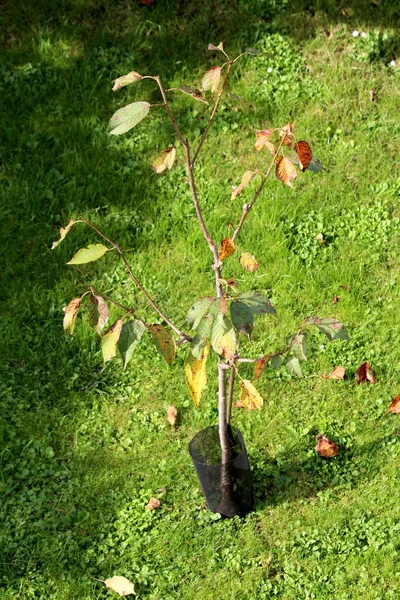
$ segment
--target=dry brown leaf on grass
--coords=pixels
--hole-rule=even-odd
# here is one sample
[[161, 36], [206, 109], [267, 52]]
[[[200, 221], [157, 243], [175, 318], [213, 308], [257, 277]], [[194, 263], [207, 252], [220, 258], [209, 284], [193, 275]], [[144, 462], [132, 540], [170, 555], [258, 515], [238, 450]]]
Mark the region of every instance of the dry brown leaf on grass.
[[161, 503], [159, 499], [155, 498], [151, 498], [146, 506], [147, 511], [148, 510], [152, 510], [157, 509], [161, 507]]
[[105, 587], [114, 591], [123, 597], [133, 594], [133, 595], [137, 595], [134, 589], [134, 584], [126, 578], [122, 576], [114, 576], [105, 580], [104, 581]]
[[167, 415], [167, 421], [171, 426], [175, 426], [177, 420], [178, 412], [175, 406], [174, 405], [170, 405], [168, 408]]
[[322, 378], [327, 379], [339, 380], [343, 380], [345, 376], [345, 368], [341, 366], [338, 366], [333, 369], [329, 375], [322, 375]]
[[388, 412], [395, 414], [400, 413], [400, 394], [393, 399], [389, 407]]
[[364, 382], [375, 384], [377, 380], [376, 381], [376, 376], [370, 365], [369, 361], [364, 362], [356, 371], [356, 377], [357, 383], [366, 383]]
[[327, 437], [320, 434], [316, 436], [317, 442], [315, 450], [321, 457], [326, 458], [331, 458], [335, 456], [339, 453], [339, 448], [334, 442], [330, 441]]

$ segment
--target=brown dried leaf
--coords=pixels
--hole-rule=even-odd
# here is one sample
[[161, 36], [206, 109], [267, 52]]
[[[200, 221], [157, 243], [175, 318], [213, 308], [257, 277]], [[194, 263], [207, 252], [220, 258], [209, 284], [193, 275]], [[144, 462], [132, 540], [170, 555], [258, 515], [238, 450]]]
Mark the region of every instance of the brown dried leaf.
[[268, 362], [271, 357], [270, 355], [267, 355], [262, 358], [256, 360], [254, 364], [254, 371], [253, 376], [254, 380], [258, 379], [260, 377], [264, 370]]
[[297, 154], [298, 158], [299, 158], [300, 168], [302, 172], [306, 170], [312, 160], [312, 153], [311, 149], [309, 145], [306, 141], [299, 141], [294, 145], [294, 149]]
[[107, 323], [109, 318], [109, 310], [107, 304], [102, 296], [94, 295], [90, 295], [90, 301], [93, 308], [93, 320], [91, 323], [97, 333], [100, 335], [104, 327]]
[[175, 426], [177, 420], [178, 412], [175, 406], [174, 405], [170, 405], [168, 408], [167, 415], [167, 421], [171, 426]]
[[221, 41], [218, 45], [218, 46], [213, 45], [215, 44], [210, 43], [208, 46], [208, 50], [212, 50], [216, 51], [219, 50], [223, 52], [224, 51], [223, 42]]
[[376, 382], [376, 378], [375, 374], [370, 365], [369, 361], [364, 362], [356, 371], [356, 377], [357, 383], [366, 383], [364, 382], [375, 384]]
[[202, 81], [202, 87], [203, 91], [210, 90], [214, 94], [218, 89], [221, 77], [221, 69], [218, 65], [208, 70], [204, 75]]
[[241, 388], [239, 401], [235, 405], [235, 407], [240, 407], [245, 409], [250, 410], [260, 409], [263, 404], [263, 398], [249, 380], [242, 380], [240, 383], [240, 388]]
[[74, 224], [78, 222], [71, 219], [65, 228], [60, 227], [60, 239], [52, 243], [51, 249], [55, 249], [64, 239], [71, 229]]
[[254, 256], [247, 252], [243, 252], [240, 257], [239, 261], [241, 266], [247, 271], [249, 272], [253, 272], [257, 270], [259, 266]]
[[283, 144], [290, 147], [292, 145], [294, 138], [293, 134], [294, 130], [294, 123], [290, 122], [288, 124], [281, 128], [280, 133], [280, 138]]
[[390, 412], [394, 414], [399, 413], [400, 413], [400, 394], [393, 399], [389, 407], [388, 412]]
[[246, 171], [242, 177], [241, 183], [232, 190], [231, 199], [232, 200], [234, 200], [241, 192], [252, 180], [260, 171], [252, 171], [248, 170], [250, 171]]
[[339, 297], [335, 295], [332, 300], [333, 305], [334, 304], [338, 303], [340, 299]]
[[325, 458], [331, 458], [335, 456], [339, 453], [339, 447], [335, 443], [331, 441], [326, 437], [322, 435], [316, 435], [317, 442], [315, 450], [319, 455]]
[[273, 132], [273, 130], [265, 129], [266, 130], [258, 131], [256, 133], [256, 140], [255, 147], [257, 151], [261, 151], [262, 148], [268, 143], [270, 143], [269, 140]]
[[104, 581], [105, 587], [114, 591], [123, 597], [131, 594], [136, 595], [136, 593], [134, 590], [134, 584], [126, 578], [122, 576], [115, 576]]
[[131, 71], [131, 72], [124, 76], [122, 76], [118, 78], [114, 81], [114, 85], [112, 89], [112, 91], [116, 91], [132, 83], [139, 81], [143, 78], [140, 74], [134, 71]]
[[160, 174], [167, 169], [171, 169], [174, 163], [176, 155], [176, 149], [172, 146], [171, 146], [161, 152], [153, 162], [152, 164], [152, 168], [155, 173]]
[[219, 259], [222, 261], [226, 258], [230, 256], [235, 252], [236, 248], [234, 243], [231, 239], [227, 237], [227, 238], [223, 239], [221, 243], [220, 251], [219, 252]]
[[276, 174], [277, 178], [290, 187], [293, 188], [292, 180], [296, 179], [297, 173], [296, 168], [292, 162], [287, 158], [283, 156], [280, 156], [277, 161], [276, 166]]
[[76, 298], [71, 300], [69, 304], [66, 306], [63, 321], [63, 326], [64, 330], [72, 334], [74, 329], [75, 324], [77, 315], [79, 311], [81, 300], [81, 298]]
[[157, 509], [161, 507], [161, 503], [159, 499], [155, 498], [151, 498], [146, 506], [147, 511], [148, 510], [152, 510]]
[[333, 369], [329, 375], [322, 375], [322, 378], [327, 379], [339, 380], [343, 380], [345, 376], [345, 368], [341, 366], [338, 366]]

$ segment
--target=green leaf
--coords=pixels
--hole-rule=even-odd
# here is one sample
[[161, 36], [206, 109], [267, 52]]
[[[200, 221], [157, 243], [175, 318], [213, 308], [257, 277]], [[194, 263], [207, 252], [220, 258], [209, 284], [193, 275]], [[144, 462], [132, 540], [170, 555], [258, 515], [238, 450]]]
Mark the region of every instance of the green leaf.
[[211, 338], [211, 344], [216, 353], [223, 356], [228, 360], [232, 360], [235, 356], [237, 343], [235, 331], [230, 320], [220, 312], [215, 319], [212, 327]]
[[71, 229], [75, 223], [79, 222], [78, 221], [70, 220], [66, 227], [64, 228], [60, 228], [60, 239], [52, 243], [51, 249], [55, 249], [64, 239]]
[[319, 159], [313, 156], [313, 157], [306, 170], [316, 173], [320, 172], [322, 170], [327, 170], [322, 164]]
[[208, 311], [214, 299], [210, 296], [207, 296], [196, 301], [191, 307], [188, 312], [187, 319], [190, 325], [191, 324], [193, 329], [197, 329], [202, 318]]
[[271, 357], [269, 363], [270, 361], [271, 366], [277, 370], [279, 370], [281, 367], [283, 363], [283, 359], [281, 355], [276, 355]]
[[289, 372], [292, 376], [301, 377], [302, 377], [302, 371], [300, 363], [298, 358], [294, 356], [292, 356], [286, 361], [286, 365]]
[[110, 327], [104, 335], [101, 342], [101, 348], [104, 362], [111, 360], [116, 355], [117, 343], [119, 339], [121, 332], [123, 323], [122, 319], [119, 319]]
[[230, 312], [233, 324], [237, 332], [244, 334], [251, 335], [254, 325], [254, 317], [251, 308], [244, 303], [237, 300], [232, 300], [230, 307]]
[[342, 339], [350, 339], [348, 333], [343, 323], [335, 318], [327, 318], [309, 317], [305, 319], [305, 323], [316, 327], [326, 335], [329, 340]]
[[245, 304], [250, 309], [253, 314], [260, 315], [269, 313], [270, 314], [276, 314], [276, 310], [270, 301], [260, 293], [256, 291], [249, 291], [238, 295], [235, 300], [239, 301]]
[[142, 321], [138, 320], [132, 320], [134, 321], [129, 321], [123, 324], [118, 343], [118, 349], [121, 355], [124, 370], [131, 359], [135, 348], [140, 340], [146, 328]]
[[197, 328], [197, 333], [193, 338], [191, 344], [191, 349], [192, 353], [195, 358], [199, 359], [203, 350], [207, 343], [211, 338], [211, 333], [212, 325], [214, 321], [214, 317], [209, 314], [202, 318]]
[[153, 338], [153, 340], [158, 351], [165, 360], [169, 366], [171, 365], [175, 358], [176, 354], [176, 347], [174, 339], [169, 331], [163, 326], [158, 324], [148, 326]]
[[147, 102], [134, 102], [116, 111], [109, 121], [110, 134], [115, 135], [120, 135], [125, 133], [137, 125], [140, 121], [146, 117], [150, 109], [150, 104]]
[[307, 354], [308, 346], [307, 335], [300, 333], [292, 336], [289, 341], [289, 344], [293, 352], [298, 359], [303, 361], [307, 360]]
[[85, 264], [96, 260], [102, 257], [109, 249], [105, 245], [101, 244], [91, 244], [86, 248], [80, 249], [67, 264], [74, 265], [81, 264]]

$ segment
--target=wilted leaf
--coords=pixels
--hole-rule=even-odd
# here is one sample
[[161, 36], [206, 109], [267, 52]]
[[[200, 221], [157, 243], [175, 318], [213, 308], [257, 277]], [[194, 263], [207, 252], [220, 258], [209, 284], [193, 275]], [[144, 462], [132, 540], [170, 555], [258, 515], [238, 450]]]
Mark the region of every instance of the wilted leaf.
[[294, 137], [293, 135], [294, 129], [294, 124], [290, 121], [288, 124], [281, 128], [280, 133], [280, 138], [283, 144], [290, 147], [292, 145]]
[[134, 584], [126, 578], [122, 576], [115, 576], [104, 581], [105, 587], [114, 591], [123, 597], [131, 594], [136, 595], [134, 588]]
[[263, 398], [249, 380], [242, 380], [240, 383], [240, 388], [241, 388], [239, 400], [235, 405], [235, 407], [241, 407], [250, 410], [260, 409], [263, 404]]
[[211, 344], [216, 353], [223, 356], [228, 360], [232, 360], [236, 353], [236, 345], [237, 343], [235, 331], [229, 319], [220, 312], [214, 320], [211, 333]]
[[269, 299], [264, 296], [260, 292], [254, 291], [248, 291], [240, 294], [235, 298], [235, 301], [239, 301], [243, 303], [248, 306], [252, 313], [256, 315], [271, 314], [276, 314], [276, 311]]
[[254, 325], [254, 319], [252, 310], [246, 304], [236, 299], [231, 302], [230, 308], [230, 312], [233, 324], [237, 332], [244, 334], [251, 335]]
[[91, 326], [94, 327], [95, 331], [100, 335], [104, 327], [107, 323], [109, 318], [109, 311], [108, 306], [103, 297], [98, 295], [90, 295], [90, 302], [93, 309], [91, 317]]
[[245, 270], [249, 272], [253, 272], [257, 270], [259, 266], [254, 256], [247, 252], [243, 252], [240, 256], [239, 260], [240, 264]]
[[112, 91], [116, 91], [122, 88], [135, 82], [140, 81], [143, 77], [138, 73], [134, 71], [132, 71], [126, 75], [122, 76], [118, 78], [114, 81], [114, 85], [112, 89]]
[[207, 296], [196, 301], [190, 308], [188, 312], [187, 319], [190, 325], [191, 324], [193, 329], [197, 329], [200, 322], [203, 317], [208, 311], [210, 307], [214, 300], [211, 296]]
[[80, 222], [78, 221], [70, 220], [66, 227], [64, 228], [60, 228], [60, 239], [54, 242], [53, 243], [51, 249], [55, 249], [64, 239], [75, 223]]
[[283, 156], [280, 156], [277, 161], [276, 166], [276, 170], [275, 170], [277, 178], [287, 185], [292, 188], [294, 187], [292, 182], [297, 176], [297, 172], [295, 167], [293, 163], [287, 158]]
[[322, 164], [318, 158], [314, 157], [313, 157], [306, 170], [316, 173], [320, 172], [322, 170], [327, 170]]
[[343, 380], [345, 376], [345, 368], [341, 366], [338, 366], [333, 369], [329, 375], [322, 375], [322, 378], [327, 379], [339, 380]]
[[306, 334], [300, 333], [292, 336], [289, 342], [291, 349], [296, 356], [300, 360], [307, 360], [307, 355], [306, 357], [308, 346], [307, 338]]
[[202, 81], [202, 89], [205, 91], [209, 90], [214, 94], [217, 90], [220, 82], [221, 76], [221, 69], [218, 65], [208, 70], [204, 75]]
[[69, 331], [70, 334], [72, 334], [74, 329], [75, 324], [77, 315], [79, 311], [81, 300], [81, 298], [76, 298], [71, 300], [67, 306], [66, 305], [63, 321], [63, 327], [65, 331]]
[[232, 190], [231, 199], [232, 200], [234, 200], [241, 192], [254, 178], [260, 171], [252, 171], [248, 170], [250, 171], [246, 171], [242, 177], [241, 183]]
[[115, 135], [120, 135], [125, 133], [137, 125], [140, 121], [146, 117], [150, 109], [150, 104], [147, 102], [134, 102], [116, 111], [109, 121], [110, 134]]
[[301, 171], [305, 171], [309, 166], [312, 160], [312, 153], [311, 149], [309, 145], [306, 141], [299, 141], [294, 145], [294, 149], [297, 154], [299, 159], [300, 167]]
[[220, 249], [219, 254], [219, 259], [222, 261], [226, 258], [230, 256], [235, 252], [236, 248], [234, 243], [230, 238], [226, 238], [222, 240]]
[[304, 320], [306, 324], [315, 326], [327, 336], [329, 340], [340, 339], [349, 339], [349, 337], [346, 329], [342, 322], [334, 318], [327, 318], [309, 317]]
[[148, 326], [153, 338], [153, 340], [158, 351], [164, 358], [168, 365], [171, 365], [175, 358], [176, 354], [176, 348], [175, 341], [170, 332], [163, 326], [158, 324]]
[[186, 358], [184, 364], [184, 370], [187, 384], [193, 401], [196, 407], [198, 406], [201, 398], [202, 393], [207, 382], [206, 369], [206, 364], [209, 352], [209, 345], [208, 341], [203, 348], [198, 359], [194, 357], [192, 353], [189, 353]]
[[107, 330], [102, 339], [101, 344], [101, 348], [104, 362], [111, 360], [116, 355], [117, 343], [119, 339], [121, 332], [123, 323], [122, 319], [119, 319]]
[[315, 237], [315, 240], [319, 242], [320, 245], [323, 245], [326, 241], [322, 233], [318, 233]]
[[102, 257], [109, 249], [105, 245], [101, 244], [90, 244], [87, 248], [83, 248], [79, 250], [67, 264], [73, 265], [84, 264], [94, 261]]
[[252, 55], [256, 56], [261, 54], [261, 51], [258, 50], [254, 48], [246, 48], [246, 54]]
[[215, 45], [210, 43], [208, 46], [208, 50], [212, 50], [216, 51], [218, 50], [223, 52], [224, 50], [223, 43], [222, 41], [217, 45], [219, 46], [215, 46]]
[[376, 378], [375, 374], [370, 365], [369, 361], [364, 362], [356, 371], [356, 377], [357, 383], [366, 383], [364, 382], [375, 384], [376, 382]]
[[191, 96], [192, 97], [196, 100], [208, 105], [207, 101], [202, 94], [201, 90], [182, 84], [184, 85], [180, 85], [178, 89], [184, 93]]
[[139, 320], [132, 320], [134, 321], [129, 321], [123, 324], [118, 343], [118, 349], [121, 355], [124, 370], [131, 359], [135, 348], [140, 340], [146, 328], [143, 322]]
[[296, 356], [292, 356], [286, 361], [286, 365], [289, 372], [292, 376], [301, 377], [302, 377], [302, 371], [301, 366], [299, 360]]
[[393, 399], [389, 407], [388, 412], [390, 412], [394, 414], [399, 413], [400, 413], [400, 394]]
[[151, 498], [146, 506], [147, 511], [148, 510], [152, 510], [157, 509], [161, 507], [161, 503], [159, 499], [155, 498]]
[[253, 376], [254, 380], [258, 379], [260, 377], [264, 370], [267, 364], [270, 359], [270, 355], [266, 355], [266, 356], [256, 360], [254, 364], [254, 369]]
[[171, 426], [175, 426], [177, 419], [178, 412], [175, 406], [171, 405], [168, 407], [167, 416], [167, 421]]
[[235, 280], [236, 279], [232, 277], [228, 279], [219, 279], [219, 282], [224, 284], [229, 287], [237, 293], [238, 292], [238, 288], [237, 281]]
[[275, 150], [274, 145], [269, 142], [270, 137], [274, 131], [269, 129], [264, 129], [266, 130], [258, 131], [256, 133], [256, 140], [255, 147], [257, 151], [261, 151], [261, 150], [268, 142], [272, 147], [275, 154]]
[[176, 151], [175, 147], [171, 146], [161, 152], [157, 157], [152, 163], [152, 168], [155, 173], [160, 174], [167, 169], [171, 169], [174, 163], [176, 155]]
[[327, 458], [331, 458], [335, 456], [339, 453], [339, 447], [333, 442], [332, 442], [326, 437], [322, 435], [316, 435], [317, 442], [315, 450], [321, 457]]

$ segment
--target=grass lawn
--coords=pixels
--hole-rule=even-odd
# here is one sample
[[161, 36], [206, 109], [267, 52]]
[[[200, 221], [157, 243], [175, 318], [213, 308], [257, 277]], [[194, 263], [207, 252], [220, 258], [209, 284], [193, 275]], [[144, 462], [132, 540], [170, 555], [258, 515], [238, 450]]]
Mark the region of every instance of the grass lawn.
[[[323, 1], [223, 0], [157, 0], [150, 6], [133, 1], [75, 0], [24, 2], [2, 2], [0, 26], [0, 235], [1, 239], [0, 308], [0, 599], [91, 600], [113, 596], [98, 580], [122, 574], [134, 582], [139, 600], [224, 600], [397, 600], [400, 596], [400, 531], [399, 510], [400, 416], [386, 413], [391, 400], [400, 392], [400, 266], [400, 56], [398, 3], [387, 0]], [[270, 297], [279, 316], [258, 317], [248, 355], [259, 356], [281, 348], [307, 315], [335, 316], [346, 324], [351, 340], [328, 343], [322, 334], [312, 333], [303, 379], [268, 366], [256, 384], [265, 401], [261, 411], [234, 410], [233, 423], [244, 433], [256, 488], [256, 510], [243, 519], [224, 520], [207, 510], [188, 452], [188, 442], [201, 428], [217, 423], [216, 359], [208, 361], [208, 384], [198, 410], [194, 407], [183, 378], [184, 347], [170, 368], [156, 352], [149, 336], [144, 336], [125, 372], [117, 358], [104, 365], [98, 336], [89, 328], [87, 315], [79, 316], [73, 337], [62, 330], [63, 306], [92, 286], [135, 309], [148, 322], [157, 320], [115, 254], [77, 268], [65, 264], [79, 248], [100, 241], [84, 225], [77, 225], [58, 249], [50, 250], [61, 226], [81, 213], [122, 246], [141, 281], [173, 321], [186, 330], [186, 313], [196, 298], [213, 293], [212, 259], [199, 230], [187, 185], [182, 151], [173, 170], [160, 177], [151, 172], [151, 163], [160, 151], [177, 141], [173, 130], [158, 108], [126, 136], [108, 136], [107, 121], [118, 108], [136, 100], [160, 103], [160, 95], [149, 80], [112, 94], [113, 79], [134, 69], [142, 74], [161, 75], [166, 86], [199, 85], [203, 73], [219, 59], [206, 48], [223, 40], [232, 56], [251, 46], [266, 53], [259, 57], [246, 56], [236, 67], [229, 89], [243, 101], [224, 100], [196, 168], [201, 206], [208, 226], [218, 241], [229, 235], [228, 222], [237, 222], [250, 191], [230, 203], [231, 191], [246, 170], [262, 166], [268, 155], [254, 151], [255, 131], [294, 121], [298, 139], [307, 140], [328, 171], [299, 175], [292, 190], [275, 179], [270, 179], [238, 238], [239, 251], [252, 252], [261, 266], [254, 274], [242, 271], [235, 254], [226, 261], [225, 274], [237, 278], [240, 290], [255, 289]], [[171, 103], [180, 126], [191, 141], [199, 138], [206, 123], [207, 108], [184, 95], [175, 95]], [[324, 434], [340, 446], [338, 457], [326, 462], [315, 453], [315, 434]], [[355, 369], [368, 360], [376, 374], [377, 384], [356, 384]], [[344, 382], [320, 378], [339, 364], [347, 369]], [[172, 428], [165, 419], [170, 404], [177, 406], [180, 426]], [[151, 497], [160, 498], [162, 508], [148, 512], [145, 507]], [[251, 379], [252, 369], [244, 364], [241, 376]], [[114, 306], [110, 322], [122, 313]]]

